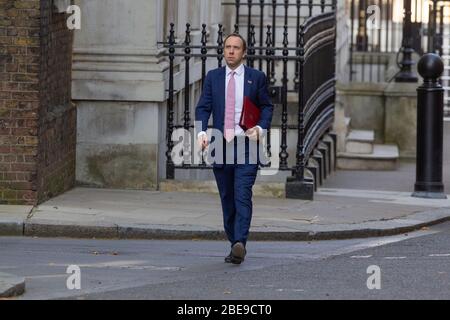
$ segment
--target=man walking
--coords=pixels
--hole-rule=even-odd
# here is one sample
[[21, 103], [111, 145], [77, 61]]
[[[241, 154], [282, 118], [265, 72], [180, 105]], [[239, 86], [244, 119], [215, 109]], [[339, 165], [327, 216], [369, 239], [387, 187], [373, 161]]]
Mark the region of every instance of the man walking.
[[[268, 93], [265, 73], [243, 65], [246, 52], [246, 41], [238, 34], [231, 34], [224, 40], [224, 55], [226, 66], [210, 71], [207, 75], [205, 80], [202, 94], [196, 108], [195, 116], [197, 121], [201, 121], [201, 130], [198, 134], [198, 141], [200, 148], [205, 149], [209, 144], [206, 132], [209, 118], [212, 112], [213, 118], [213, 128], [223, 133], [224, 139], [224, 153], [233, 151], [233, 160], [231, 164], [228, 160], [223, 164], [213, 163], [213, 170], [220, 195], [222, 207], [224, 227], [227, 237], [231, 244], [231, 253], [224, 258], [227, 263], [239, 264], [243, 262], [246, 254], [246, 246], [252, 214], [252, 188], [256, 178], [259, 163], [249, 160], [249, 139], [256, 142], [262, 135], [265, 129], [269, 129], [272, 118], [273, 106]], [[243, 107], [244, 97], [248, 97], [260, 110], [260, 119], [256, 126], [245, 131], [239, 126], [239, 122]], [[238, 144], [245, 142], [245, 149], [238, 148]], [[235, 160], [244, 157], [245, 164]], [[245, 150], [243, 155], [239, 154], [240, 150]]]

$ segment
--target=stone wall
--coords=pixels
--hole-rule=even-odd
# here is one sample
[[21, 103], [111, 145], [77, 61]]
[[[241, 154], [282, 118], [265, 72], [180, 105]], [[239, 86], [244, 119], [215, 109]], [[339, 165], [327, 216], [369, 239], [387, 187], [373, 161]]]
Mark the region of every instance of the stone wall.
[[[397, 83], [393, 82], [389, 83], [384, 82], [378, 83], [360, 83], [356, 82], [344, 84], [338, 82], [337, 89], [337, 99], [338, 103], [336, 112], [344, 114], [352, 119], [350, 125], [352, 129], [373, 130], [375, 134], [375, 143], [383, 144], [385, 143], [389, 144], [393, 143], [398, 145], [401, 158], [412, 159], [416, 157], [417, 117], [417, 94], [416, 90], [422, 81], [420, 78], [419, 83]], [[340, 135], [346, 128], [337, 128], [336, 130]], [[345, 136], [340, 136], [340, 142], [345, 143]], [[342, 143], [338, 151], [343, 151], [344, 146]]]
[[[78, 109], [76, 179], [78, 185], [108, 188], [141, 189], [152, 190], [158, 189], [158, 182], [165, 177], [166, 151], [166, 115], [168, 80], [168, 60], [163, 55], [165, 50], [158, 42], [167, 39], [170, 22], [175, 23], [177, 40], [184, 39], [187, 21], [191, 24], [191, 38], [198, 43], [201, 37], [201, 23], [206, 23], [214, 37], [217, 29], [216, 24], [221, 17], [220, 0], [105, 0], [75, 0], [75, 4], [80, 6], [82, 14], [81, 30], [75, 32], [72, 94]], [[201, 66], [199, 59], [190, 59], [192, 110], [197, 101]], [[176, 68], [181, 72], [175, 75], [175, 85], [184, 84], [183, 72], [184, 62], [176, 58]], [[184, 91], [174, 98], [182, 104]]]

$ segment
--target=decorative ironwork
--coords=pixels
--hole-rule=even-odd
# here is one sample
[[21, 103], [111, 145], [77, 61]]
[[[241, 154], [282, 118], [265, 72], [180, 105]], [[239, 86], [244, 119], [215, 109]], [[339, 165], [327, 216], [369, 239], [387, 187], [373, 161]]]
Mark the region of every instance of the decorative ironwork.
[[[259, 60], [259, 66], [265, 68], [269, 93], [273, 94], [273, 101], [281, 106], [281, 119], [277, 119], [272, 128], [281, 128], [281, 146], [277, 151], [280, 162], [279, 170], [287, 170], [292, 172], [293, 179], [300, 182], [304, 180], [305, 168], [320, 140], [331, 128], [334, 116], [335, 80], [335, 9], [306, 19], [293, 30], [298, 30], [294, 46], [290, 45], [288, 38], [289, 26], [284, 24], [283, 36], [281, 46], [274, 41], [275, 29], [271, 25], [266, 26], [265, 46], [257, 45], [255, 25], [249, 24], [248, 38], [247, 65], [254, 66]], [[192, 97], [193, 84], [197, 81], [203, 82], [209, 69], [214, 67], [207, 61], [217, 59], [217, 66], [222, 67], [224, 45], [223, 41], [224, 29], [222, 25], [218, 25], [216, 45], [208, 43], [206, 24], [201, 25], [201, 41], [197, 44], [191, 42], [191, 26], [186, 24], [184, 41], [176, 44], [174, 24], [170, 24], [169, 41], [161, 43], [168, 50], [166, 54], [169, 59], [169, 76], [167, 110], [167, 130], [166, 175], [167, 179], [175, 179], [174, 169], [206, 169], [211, 167], [203, 164], [193, 164], [187, 159], [190, 154], [183, 155], [183, 163], [175, 165], [171, 158], [174, 147], [172, 136], [174, 129], [182, 128], [189, 132], [193, 132], [194, 127], [191, 123]], [[175, 109], [174, 105], [175, 95], [183, 91], [184, 96], [183, 117], [183, 124], [176, 124], [174, 119]], [[297, 133], [294, 164], [290, 164], [288, 149], [288, 133], [293, 131]], [[295, 107], [296, 102], [298, 108], [296, 121], [289, 123], [290, 108]], [[267, 155], [271, 156], [270, 131], [267, 137]], [[288, 101], [289, 92], [296, 93], [297, 101]], [[201, 62], [201, 75], [194, 70], [196, 62]], [[282, 70], [274, 68], [276, 61], [282, 62]], [[293, 81], [288, 81], [289, 77], [288, 72], [296, 73]], [[299, 13], [301, 1], [294, 3]], [[273, 87], [277, 80], [281, 83], [281, 87]], [[282, 5], [287, 6], [288, 2], [283, 1]], [[175, 61], [179, 61], [179, 66], [175, 66]], [[239, 6], [247, 4], [240, 1]], [[235, 30], [240, 31], [237, 24]]]
[[288, 81], [287, 76], [287, 70], [288, 60], [287, 58], [289, 54], [288, 45], [288, 35], [287, 24], [284, 28], [283, 39], [283, 52], [282, 50], [283, 58], [283, 66], [282, 89], [282, 108], [281, 141], [281, 150], [279, 155], [280, 161], [280, 169], [287, 169], [287, 160], [289, 156], [287, 149], [287, 129], [288, 124], [287, 99], [287, 85]]

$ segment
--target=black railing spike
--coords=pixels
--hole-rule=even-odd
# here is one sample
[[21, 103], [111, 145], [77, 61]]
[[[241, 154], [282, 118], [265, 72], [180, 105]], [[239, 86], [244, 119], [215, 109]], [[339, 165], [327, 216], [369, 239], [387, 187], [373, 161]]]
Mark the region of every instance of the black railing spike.
[[247, 38], [249, 42], [250, 40], [251, 35], [250, 32], [250, 26], [252, 25], [251, 21], [252, 17], [252, 8], [253, 4], [252, 0], [247, 0], [248, 13], [247, 20]]
[[[304, 32], [304, 27], [305, 29], [304, 25], [302, 25], [300, 26], [299, 39], [299, 51], [304, 52], [304, 37], [305, 33]], [[300, 54], [303, 55], [303, 53]]]
[[190, 59], [191, 49], [190, 45], [191, 41], [190, 32], [191, 32], [189, 23], [187, 23], [186, 26], [185, 49], [185, 57], [184, 55], [185, 61], [185, 92], [184, 96], [185, 100], [184, 121], [184, 128], [189, 131], [190, 121], [190, 92], [189, 88], [190, 80], [190, 66], [189, 61]]
[[174, 179], [174, 172], [175, 170], [171, 155], [174, 144], [171, 138], [174, 127], [174, 84], [173, 86], [174, 78], [174, 70], [175, 38], [174, 23], [170, 23], [170, 29], [168, 38], [169, 42], [169, 85], [167, 105], [167, 127], [166, 132], [167, 146], [167, 150], [165, 154], [167, 159], [166, 166], [166, 179]]
[[202, 35], [201, 42], [202, 46], [201, 50], [202, 58], [201, 56], [202, 64], [202, 78], [201, 87], [203, 88], [205, 76], [206, 76], [206, 64], [207, 56], [206, 58], [207, 51], [206, 47], [207, 43], [207, 37], [206, 24], [202, 24]]
[[168, 38], [169, 44], [172, 44], [172, 46], [175, 42], [175, 38], [174, 23], [170, 23], [170, 29]]
[[224, 45], [223, 44], [223, 25], [221, 24], [217, 25], [219, 26], [218, 33], [218, 37], [217, 44], [220, 46]]
[[[289, 43], [288, 38], [288, 26], [286, 25], [284, 26], [283, 41], [283, 46], [286, 47], [287, 47]], [[284, 50], [288, 51], [287, 49]]]
[[266, 74], [267, 84], [270, 85], [271, 81], [270, 77], [271, 75], [271, 66], [273, 63], [273, 61], [271, 61], [270, 57], [272, 53], [271, 46], [272, 48], [272, 41], [271, 26], [269, 25], [267, 25], [267, 29], [266, 36], [267, 34], [266, 43], [266, 56], [268, 57], [266, 65], [267, 71], [266, 69]]
[[190, 25], [188, 22], [186, 25], [185, 39], [184, 43], [188, 46], [189, 45], [191, 41], [190, 34], [191, 30], [190, 32]]
[[[296, 39], [295, 41], [297, 49], [299, 46], [299, 42], [300, 22], [301, 4], [301, 0], [297, 0], [296, 3], [296, 7], [297, 11], [296, 16], [297, 14], [296, 21]], [[298, 91], [299, 87], [299, 62], [297, 59], [295, 67], [295, 76], [293, 81], [294, 83], [294, 90]], [[297, 50], [296, 54], [299, 55], [299, 51]]]
[[236, 14], [235, 24], [239, 24], [240, 10], [240, 0], [235, 0], [235, 4]]
[[202, 45], [206, 45], [207, 41], [207, 37], [206, 24], [202, 24], [202, 37], [201, 41]]
[[[289, 8], [290, 2], [290, 0], [284, 0], [284, 5], [286, 13], [287, 12]], [[287, 15], [286, 14], [285, 19], [287, 19]]]
[[[260, 8], [260, 12], [259, 39], [259, 43], [260, 47], [263, 47], [264, 42], [264, 14], [265, 0], [260, 0], [259, 2]], [[263, 67], [263, 59], [260, 58], [259, 61], [259, 70], [262, 71]], [[261, 49], [260, 48], [258, 52], [260, 56], [261, 55], [263, 54], [263, 50]]]
[[287, 69], [288, 59], [287, 59], [289, 52], [287, 48], [288, 44], [288, 28], [285, 24], [283, 35], [283, 47], [284, 47], [282, 52], [283, 56], [283, 65], [282, 88], [282, 119], [281, 127], [282, 131], [281, 142], [281, 150], [279, 154], [280, 162], [280, 168], [285, 169], [288, 167], [288, 160], [289, 154], [287, 151], [288, 146], [287, 143], [288, 118], [287, 105], [287, 94], [288, 90], [287, 88], [288, 82], [287, 75], [288, 71]]
[[249, 32], [248, 47], [248, 56], [249, 66], [253, 68], [254, 66], [254, 58], [255, 52], [256, 52], [254, 48], [256, 43], [255, 32], [255, 27], [252, 23], [250, 26]]
[[288, 18], [289, 2], [291, 1], [287, 0], [284, 0], [285, 13], [285, 17], [283, 18], [285, 18], [284, 23], [286, 26], [288, 23]]
[[218, 44], [217, 48], [217, 52], [218, 56], [217, 57], [218, 63], [218, 67], [221, 67], [222, 65], [223, 44], [223, 25], [221, 24], [219, 24], [217, 44]]
[[271, 30], [271, 26], [269, 25], [267, 25], [267, 30], [266, 34], [267, 36], [266, 41], [266, 45], [267, 47], [271, 47], [272, 45], [272, 39], [271, 34], [272, 36]]
[[313, 0], [308, 0], [309, 12], [309, 17], [313, 16], [312, 15], [313, 7]]
[[250, 25], [250, 37], [249, 42], [251, 47], [254, 47], [256, 43], [255, 32], [255, 25], [251, 24], [253, 25]]
[[[277, 2], [278, 1], [274, 0], [272, 2], [272, 25], [273, 29], [272, 36], [272, 42], [273, 46], [276, 46], [276, 26], [277, 6]], [[275, 74], [275, 65], [274, 61], [272, 61], [270, 73], [270, 75], [268, 75], [271, 81], [270, 82], [271, 85], [274, 85], [276, 81], [274, 74]], [[275, 54], [275, 51], [273, 51], [273, 54]]]
[[239, 34], [239, 26], [240, 25], [236, 24], [234, 26], [234, 32], [232, 33]]

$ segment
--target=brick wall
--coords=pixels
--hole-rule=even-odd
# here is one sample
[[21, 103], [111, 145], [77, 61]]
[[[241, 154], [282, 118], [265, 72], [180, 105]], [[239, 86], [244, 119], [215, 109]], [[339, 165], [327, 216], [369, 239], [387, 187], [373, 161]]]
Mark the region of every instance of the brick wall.
[[76, 118], [76, 108], [71, 102], [71, 72], [73, 33], [67, 29], [66, 23], [67, 15], [55, 13], [50, 7], [51, 0], [41, 1], [41, 31], [40, 86], [41, 90], [40, 99], [39, 143], [38, 198], [39, 202], [46, 200], [73, 187], [75, 180]]
[[17, 204], [35, 204], [58, 194], [72, 187], [74, 183], [75, 165], [75, 145], [76, 111], [70, 100], [72, 33], [65, 26], [65, 14], [54, 13], [50, 7], [51, 0], [0, 0], [0, 203]]

